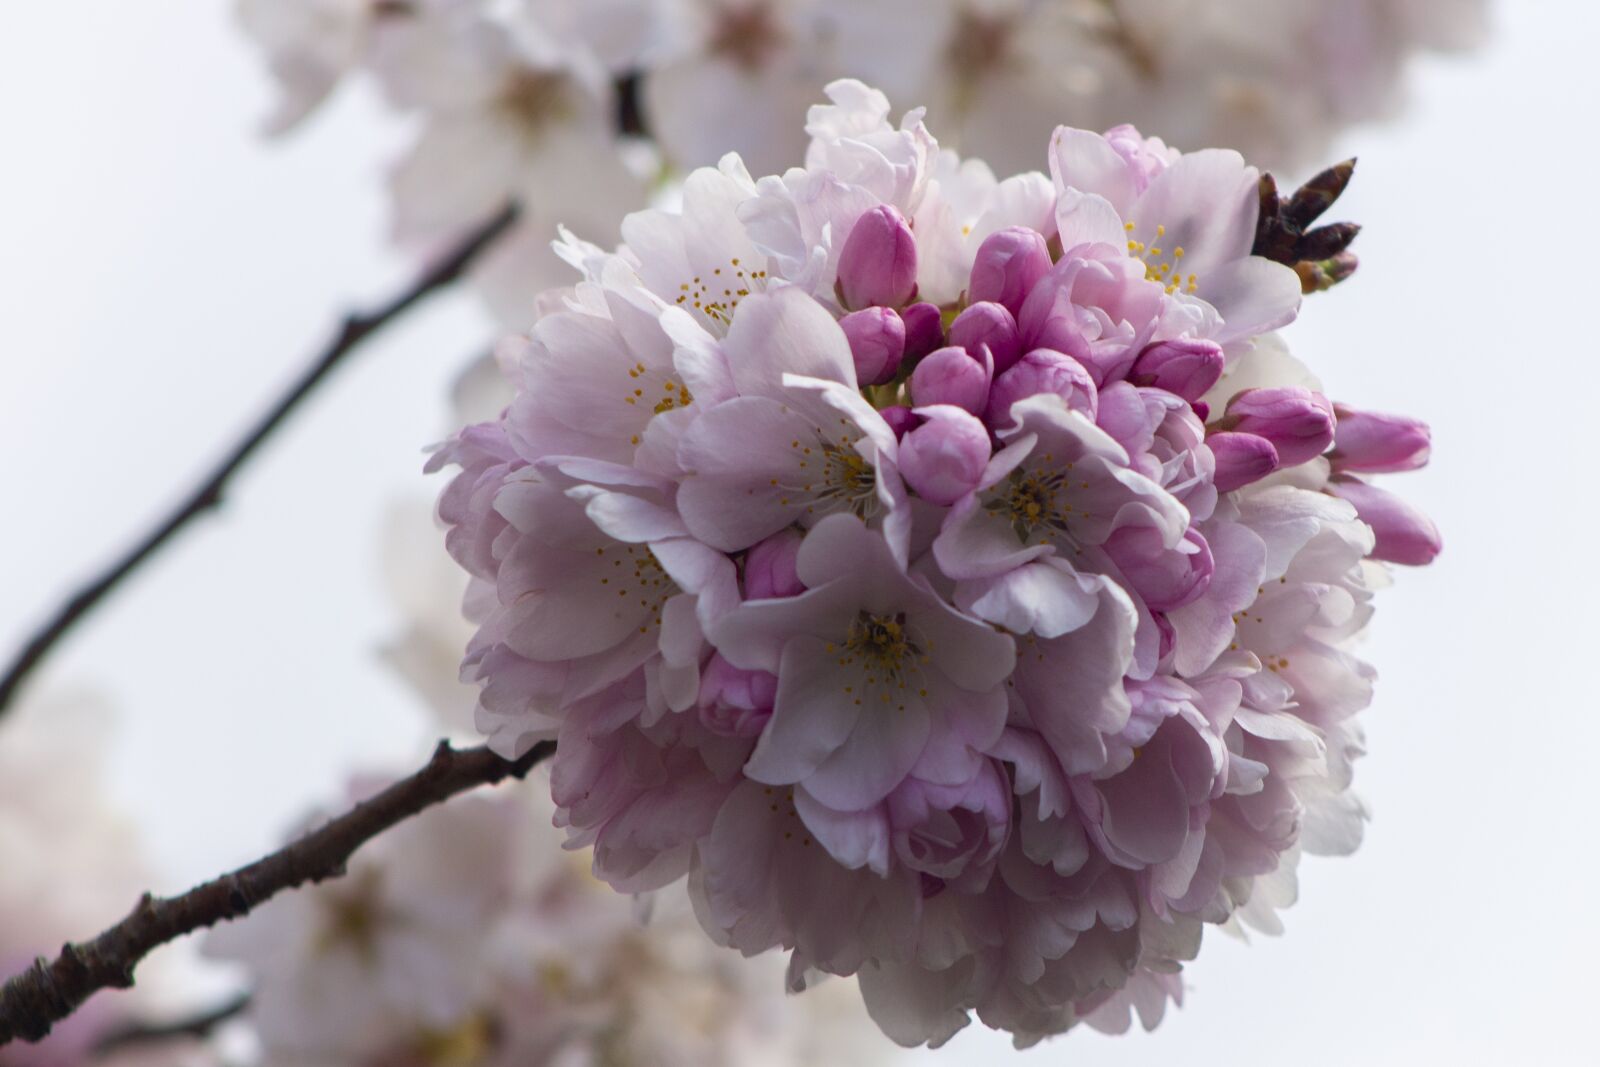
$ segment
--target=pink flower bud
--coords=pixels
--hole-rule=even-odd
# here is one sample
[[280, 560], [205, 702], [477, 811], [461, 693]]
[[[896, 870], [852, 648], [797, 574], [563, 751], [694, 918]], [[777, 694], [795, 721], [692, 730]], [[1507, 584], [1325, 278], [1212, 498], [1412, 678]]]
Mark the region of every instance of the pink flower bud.
[[841, 251], [837, 271], [837, 293], [845, 308], [857, 309], [875, 306], [901, 307], [915, 296], [918, 259], [915, 238], [904, 217], [893, 206], [881, 205], [862, 215], [854, 225]]
[[1358, 517], [1373, 529], [1376, 543], [1370, 558], [1400, 564], [1418, 566], [1431, 563], [1441, 551], [1442, 543], [1438, 529], [1428, 517], [1398, 496], [1349, 476], [1336, 476], [1329, 484], [1329, 491], [1355, 506]]
[[868, 386], [886, 383], [896, 376], [905, 348], [905, 326], [899, 314], [891, 308], [873, 307], [847, 314], [840, 321], [853, 355], [859, 385]]
[[1022, 355], [1021, 342], [1016, 322], [1010, 311], [1000, 304], [990, 302], [974, 303], [959, 314], [950, 326], [950, 344], [964, 348], [977, 359], [980, 346], [987, 346], [993, 356], [995, 372], [1000, 373], [1013, 366]]
[[806, 590], [798, 576], [795, 562], [803, 537], [797, 529], [786, 528], [751, 547], [746, 554], [744, 573], [744, 597], [751, 600], [794, 596]]
[[897, 439], [902, 438], [918, 425], [920, 421], [910, 408], [900, 405], [894, 405], [883, 409], [878, 413], [895, 433]]
[[1097, 392], [1091, 375], [1079, 362], [1061, 353], [1046, 349], [1034, 349], [1008, 370], [996, 377], [990, 392], [984, 419], [997, 431], [1011, 424], [1011, 408], [1017, 402], [1027, 397], [1040, 394], [1053, 394], [1061, 397], [1070, 409], [1080, 411], [1092, 420], [1096, 417], [1098, 402]]
[[923, 359], [912, 373], [909, 384], [912, 401], [919, 407], [946, 404], [953, 405], [975, 415], [985, 410], [992, 376], [992, 358], [987, 347], [980, 350], [979, 358], [975, 358], [964, 348], [951, 346], [937, 350]]
[[1141, 353], [1130, 371], [1129, 380], [1137, 385], [1161, 388], [1191, 402], [1198, 400], [1220, 379], [1224, 369], [1224, 356], [1221, 347], [1213, 342], [1204, 340], [1179, 339], [1153, 344]]
[[976, 254], [969, 281], [968, 298], [972, 302], [991, 301], [1003, 305], [1014, 316], [1019, 312], [1026, 297], [1037, 281], [1050, 271], [1052, 263], [1045, 239], [1039, 232], [1027, 227], [1009, 227], [989, 235], [981, 244]]
[[900, 312], [906, 332], [904, 360], [913, 363], [934, 350], [944, 346], [945, 338], [941, 311], [935, 304], [923, 302], [911, 305]]
[[1334, 453], [1330, 454], [1334, 469], [1378, 473], [1414, 470], [1426, 466], [1431, 450], [1431, 434], [1426, 423], [1403, 416], [1367, 412], [1338, 405], [1335, 409], [1337, 416]]
[[1229, 492], [1246, 486], [1270, 474], [1279, 468], [1280, 462], [1276, 449], [1270, 441], [1251, 433], [1219, 432], [1207, 435], [1206, 443], [1214, 454], [1216, 465], [1213, 481], [1216, 489], [1222, 492]]
[[1177, 549], [1166, 549], [1161, 530], [1146, 526], [1128, 526], [1115, 531], [1104, 545], [1105, 550], [1152, 611], [1165, 612], [1174, 610], [1198, 599], [1209, 587], [1215, 568], [1213, 555], [1204, 537], [1192, 528], [1185, 533], [1185, 543]]
[[1320, 456], [1333, 442], [1335, 431], [1335, 417], [1331, 403], [1322, 395], [1301, 387], [1276, 387], [1245, 390], [1230, 400], [1225, 411], [1225, 422], [1227, 429], [1254, 434], [1271, 441], [1277, 451], [1280, 465], [1295, 466]]
[[906, 483], [923, 498], [939, 505], [951, 505], [978, 485], [991, 454], [989, 434], [983, 423], [966, 411], [948, 404], [917, 408], [915, 413], [926, 421], [905, 435], [899, 446], [899, 470]]
[[753, 737], [759, 735], [771, 716], [776, 697], [778, 678], [768, 672], [743, 670], [734, 666], [717, 653], [712, 655], [702, 670], [698, 702], [700, 722], [711, 732], [725, 737]]

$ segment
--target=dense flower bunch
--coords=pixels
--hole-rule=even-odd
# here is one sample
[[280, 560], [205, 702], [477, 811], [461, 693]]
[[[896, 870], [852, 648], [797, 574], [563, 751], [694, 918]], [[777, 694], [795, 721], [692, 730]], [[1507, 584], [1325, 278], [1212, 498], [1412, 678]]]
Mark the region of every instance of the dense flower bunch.
[[549, 804], [522, 787], [506, 787], [428, 811], [361, 850], [346, 877], [275, 899], [242, 921], [219, 928], [206, 939], [208, 955], [244, 964], [253, 988], [248, 1020], [261, 1046], [263, 1067], [628, 1067], [774, 1067], [817, 1062], [866, 1064], [870, 1027], [842, 984], [833, 997], [786, 1013], [778, 973], [717, 951], [699, 934], [681, 896], [657, 900], [649, 924], [642, 923], [634, 905], [593, 880], [579, 857], [562, 852], [549, 825]]
[[523, 219], [477, 272], [477, 281], [502, 321], [519, 328], [529, 320], [527, 294], [563, 281], [548, 249], [557, 221], [610, 241], [624, 212], [643, 206], [655, 175], [710, 164], [735, 149], [759, 174], [786, 167], [805, 147], [792, 119], [831, 77], [863, 76], [883, 86], [898, 103], [926, 103], [949, 144], [1007, 171], [1036, 166], [1036, 150], [1059, 121], [1097, 128], [1129, 120], [1186, 143], [1232, 146], [1271, 166], [1298, 166], [1321, 155], [1333, 133], [1386, 111], [1399, 93], [1406, 61], [1419, 50], [1459, 47], [1478, 37], [1485, 0], [1271, 0], [1053, 0], [395, 0], [240, 0], [243, 25], [263, 49], [284, 90], [272, 127], [285, 130], [308, 114], [349, 74], [369, 75], [394, 110], [417, 119], [421, 133], [391, 175], [396, 237], [425, 247], [488, 218], [508, 199], [521, 203]]
[[687, 177], [681, 211], [630, 215], [615, 255], [568, 237], [561, 248], [584, 278], [499, 355], [518, 392], [500, 419], [467, 428], [434, 458], [460, 468], [439, 503], [451, 552], [474, 578], [465, 603], [478, 627], [462, 671], [482, 686], [477, 724], [506, 755], [558, 737], [553, 793], [573, 845], [594, 847], [594, 872], [622, 892], [647, 892], [685, 878], [710, 936], [747, 954], [788, 948], [793, 989], [817, 972], [856, 975], [875, 1021], [901, 1043], [943, 1042], [976, 1013], [1024, 1042], [1074, 1025], [1127, 1026], [1130, 1006], [1153, 1026], [1206, 924], [1244, 918], [1270, 929], [1301, 851], [1346, 853], [1359, 841], [1364, 810], [1348, 789], [1373, 673], [1343, 647], [1366, 624], [1376, 562], [1427, 563], [1439, 545], [1428, 521], [1364, 477], [1425, 463], [1429, 434], [1419, 422], [1332, 405], [1272, 332], [1297, 316], [1303, 283], [1294, 271], [1255, 254], [1261, 175], [1230, 150], [1181, 154], [1124, 126], [1103, 135], [1060, 127], [1046, 145], [1049, 170], [1001, 180], [937, 146], [916, 111], [892, 127], [886, 97], [857, 82], [837, 82], [810, 115], [807, 166], [753, 181], [736, 155]]

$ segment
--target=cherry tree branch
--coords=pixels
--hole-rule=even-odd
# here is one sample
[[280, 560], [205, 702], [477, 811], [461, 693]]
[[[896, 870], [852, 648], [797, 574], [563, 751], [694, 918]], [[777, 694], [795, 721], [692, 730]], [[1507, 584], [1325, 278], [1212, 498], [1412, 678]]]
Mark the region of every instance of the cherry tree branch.
[[221, 504], [228, 482], [290, 414], [361, 343], [427, 297], [457, 281], [482, 251], [514, 223], [516, 210], [508, 208], [477, 229], [404, 292], [373, 312], [349, 315], [330, 344], [187, 497], [148, 534], [98, 576], [74, 593], [33, 635], [0, 677], [0, 715], [4, 714], [20, 687], [58, 642], [126, 578], [189, 523]]
[[280, 850], [253, 863], [172, 898], [157, 898], [146, 893], [127, 917], [88, 942], [65, 945], [54, 961], [42, 958], [0, 987], [0, 1047], [18, 1038], [35, 1043], [48, 1035], [53, 1027], [101, 989], [132, 987], [136, 965], [155, 948], [215, 923], [239, 918], [284, 890], [341, 876], [352, 854], [366, 842], [399, 823], [458, 794], [510, 778], [520, 779], [555, 750], [554, 742], [542, 742], [516, 761], [507, 761], [484, 747], [458, 750], [441, 741], [429, 762], [420, 770]]
[[243, 1014], [249, 1008], [250, 1000], [249, 994], [239, 994], [226, 1002], [197, 1014], [175, 1021], [156, 1023], [133, 1023], [109, 1032], [94, 1044], [94, 1053], [98, 1056], [125, 1049], [163, 1043], [180, 1039], [205, 1039], [223, 1025]]

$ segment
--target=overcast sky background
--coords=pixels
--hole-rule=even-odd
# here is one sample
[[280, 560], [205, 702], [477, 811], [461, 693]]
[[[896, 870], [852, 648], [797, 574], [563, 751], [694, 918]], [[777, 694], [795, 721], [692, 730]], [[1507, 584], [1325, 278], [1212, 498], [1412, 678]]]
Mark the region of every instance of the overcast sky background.
[[[1365, 847], [1353, 859], [1307, 861], [1286, 937], [1243, 946], [1216, 935], [1189, 971], [1190, 1001], [1154, 1034], [1112, 1039], [1078, 1033], [1023, 1055], [1019, 1062], [1245, 1064], [1592, 1063], [1593, 961], [1600, 944], [1594, 755], [1600, 751], [1600, 695], [1588, 672], [1600, 586], [1593, 442], [1600, 355], [1586, 320], [1600, 293], [1594, 238], [1598, 9], [1592, 0], [1519, 0], [1499, 7], [1493, 42], [1478, 57], [1422, 65], [1405, 118], [1346, 138], [1362, 167], [1339, 215], [1363, 222], [1358, 279], [1309, 303], [1289, 339], [1338, 400], [1425, 416], [1436, 429], [1434, 466], [1399, 483], [1444, 529], [1446, 555], [1384, 593], [1366, 653], [1382, 671], [1357, 784], [1375, 812]], [[405, 138], [361, 92], [350, 92], [293, 140], [269, 144], [256, 135], [272, 89], [221, 3], [90, 0], [13, 11], [0, 40], [0, 453], [0, 648], [11, 649], [75, 578], [90, 573], [175, 500], [332, 332], [340, 309], [375, 304], [411, 274], [384, 242], [383, 162]], [[379, 566], [382, 529], [390, 505], [437, 491], [420, 473], [423, 446], [444, 430], [446, 383], [487, 338], [486, 322], [469, 295], [437, 299], [355, 357], [238, 481], [223, 516], [198, 523], [60, 650], [44, 684], [94, 685], [118, 704], [113, 790], [142, 823], [165, 892], [257, 856], [314, 802], [334, 795], [352, 766], [406, 768], [426, 749], [427, 722], [411, 695], [371, 654], [398, 625]], [[1011, 1056], [1003, 1036], [969, 1032], [927, 1062], [985, 1065]]]

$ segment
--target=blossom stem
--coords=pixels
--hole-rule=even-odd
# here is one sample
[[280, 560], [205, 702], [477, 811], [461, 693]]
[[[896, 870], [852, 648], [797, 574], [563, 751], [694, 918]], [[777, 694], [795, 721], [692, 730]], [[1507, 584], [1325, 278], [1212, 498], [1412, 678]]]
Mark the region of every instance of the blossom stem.
[[407, 290], [372, 312], [349, 315], [333, 340], [208, 474], [203, 482], [173, 509], [159, 524], [104, 571], [73, 594], [33, 635], [0, 676], [0, 716], [11, 705], [19, 689], [60, 640], [131, 574], [192, 521], [221, 505], [228, 482], [278, 427], [362, 342], [435, 292], [457, 281], [485, 248], [508, 229], [516, 218], [515, 208], [506, 208], [437, 262]]
[[54, 961], [42, 958], [0, 987], [0, 1049], [16, 1038], [36, 1043], [100, 989], [132, 987], [136, 965], [155, 948], [218, 922], [239, 918], [284, 890], [341, 876], [351, 856], [366, 842], [401, 822], [460, 793], [513, 778], [521, 779], [556, 750], [554, 742], [541, 742], [516, 761], [508, 761], [484, 747], [459, 750], [441, 741], [426, 766], [267, 857], [171, 898], [158, 898], [145, 893], [128, 916], [89, 941], [65, 945]]

